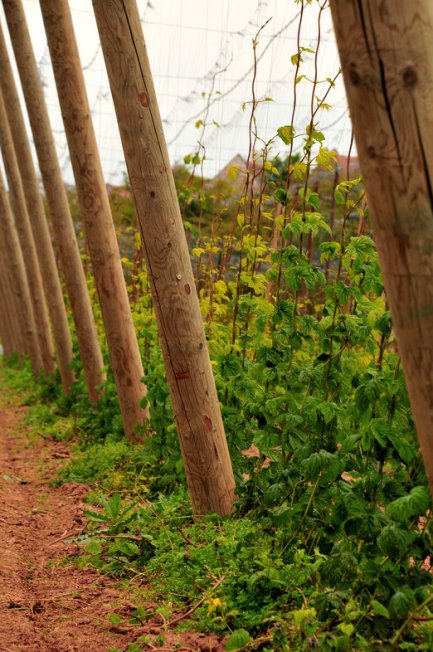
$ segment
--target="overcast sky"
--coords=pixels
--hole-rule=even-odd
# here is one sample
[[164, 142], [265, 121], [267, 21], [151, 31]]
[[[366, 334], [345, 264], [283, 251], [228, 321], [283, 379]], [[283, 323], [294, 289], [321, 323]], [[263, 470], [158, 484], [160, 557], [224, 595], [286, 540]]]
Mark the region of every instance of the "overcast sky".
[[[177, 162], [197, 147], [198, 130], [194, 126], [205, 108], [206, 96], [211, 90], [213, 76], [217, 74], [205, 137], [207, 162], [205, 172], [212, 176], [237, 153], [246, 154], [248, 143], [249, 107], [242, 111], [242, 104], [251, 99], [252, 64], [253, 60], [252, 39], [262, 25], [270, 20], [260, 35], [257, 48], [258, 66], [256, 93], [258, 98], [271, 97], [274, 101], [261, 104], [257, 113], [257, 132], [266, 141], [274, 136], [278, 127], [289, 123], [292, 109], [294, 68], [289, 59], [296, 51], [299, 5], [290, 0], [153, 0], [137, 0], [172, 162]], [[107, 182], [117, 183], [126, 169], [92, 9], [91, 0], [69, 0], [71, 8], [101, 157]], [[39, 6], [38, 0], [23, 0], [39, 67], [65, 180], [69, 183], [73, 180]], [[326, 133], [329, 145], [344, 154], [349, 146], [351, 128], [341, 78], [328, 98], [333, 110], [323, 115], [320, 126]], [[338, 55], [333, 34], [330, 14], [329, 10], [322, 13], [319, 71], [320, 78], [333, 77], [339, 69]], [[316, 48], [318, 3], [313, 1], [313, 6], [306, 8], [301, 39], [303, 47]], [[296, 126], [301, 130], [308, 121], [311, 96], [311, 84], [303, 81], [298, 87]], [[306, 53], [303, 73], [310, 77], [313, 73], [313, 55]], [[2, 27], [8, 39], [3, 13], [0, 13]], [[274, 151], [285, 148], [278, 139]]]

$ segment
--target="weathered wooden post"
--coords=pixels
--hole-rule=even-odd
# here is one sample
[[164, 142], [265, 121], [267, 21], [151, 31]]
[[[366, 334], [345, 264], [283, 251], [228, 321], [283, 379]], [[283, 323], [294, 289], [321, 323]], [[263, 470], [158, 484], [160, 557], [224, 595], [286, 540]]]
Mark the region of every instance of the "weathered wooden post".
[[48, 375], [55, 370], [54, 353], [51, 340], [49, 323], [43, 288], [41, 273], [26, 203], [16, 155], [14, 148], [2, 95], [0, 90], [0, 144], [8, 182], [13, 212], [24, 259], [33, 307], [37, 333], [42, 359], [43, 371]]
[[113, 222], [96, 143], [84, 81], [69, 8], [67, 0], [41, 0], [40, 4], [44, 21], [69, 149], [99, 299], [126, 435], [131, 437], [136, 426], [144, 422], [149, 413], [138, 404], [147, 390], [141, 381], [143, 370], [127, 294]]
[[20, 104], [2, 30], [0, 26], [0, 67], [2, 71], [0, 81], [3, 97], [23, 186], [25, 190], [25, 199], [37, 253], [38, 262], [40, 267], [46, 303], [48, 308], [61, 377], [64, 391], [68, 392], [74, 380], [74, 375], [70, 365], [73, 359], [72, 342], [61, 285], [42, 200], [40, 193]]
[[211, 366], [195, 284], [173, 178], [138, 12], [135, 0], [92, 0], [107, 68], [130, 179], [134, 195], [157, 319], [160, 339], [186, 471], [187, 479], [195, 512], [201, 514], [213, 511], [222, 514], [227, 514], [231, 511], [234, 495], [234, 479]]
[[16, 334], [16, 327], [14, 323], [13, 313], [14, 313], [13, 297], [8, 284], [10, 280], [6, 277], [5, 270], [5, 262], [0, 253], [0, 266], [3, 271], [2, 275], [0, 278], [0, 337], [2, 342], [3, 354], [7, 357], [11, 355], [14, 351], [18, 353], [18, 348]]
[[53, 136], [29, 33], [21, 0], [2, 0], [22, 85], [50, 213], [54, 240], [57, 249], [74, 320], [80, 354], [90, 398], [95, 401], [100, 394], [98, 387], [104, 381], [103, 362], [87, 286], [67, 197], [57, 157]]
[[0, 174], [0, 249], [2, 260], [6, 266], [3, 272], [7, 278], [13, 298], [14, 327], [16, 340], [17, 352], [21, 354], [29, 354], [31, 358], [33, 373], [38, 376], [42, 367], [42, 360], [28, 281], [24, 260], [8, 198], [1, 173]]
[[373, 228], [398, 345], [431, 493], [433, 494], [433, 4], [429, 1], [384, 0], [378, 3], [364, 0], [330, 0], [331, 8], [358, 153], [367, 194]]

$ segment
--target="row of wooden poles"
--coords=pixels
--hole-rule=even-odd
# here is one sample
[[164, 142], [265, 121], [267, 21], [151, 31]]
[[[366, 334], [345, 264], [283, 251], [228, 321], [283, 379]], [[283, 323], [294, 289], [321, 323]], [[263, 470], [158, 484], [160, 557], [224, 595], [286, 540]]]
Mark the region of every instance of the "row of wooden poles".
[[[198, 515], [212, 511], [222, 514], [230, 513], [234, 496], [234, 480], [194, 280], [137, 7], [136, 0], [92, 0], [108, 74], [138, 218], [171, 397], [194, 510]], [[58, 365], [66, 394], [74, 383], [72, 342], [62, 288], [63, 279], [76, 330], [79, 350], [91, 401], [98, 400], [104, 379], [103, 362], [85, 277], [23, 7], [22, 0], [2, 0], [27, 109], [49, 212], [48, 224], [4, 35], [0, 33], [0, 143], [9, 192], [0, 178], [0, 262], [3, 272], [0, 279], [0, 334], [6, 355], [13, 351], [30, 356], [35, 375], [52, 373]], [[134, 440], [137, 426], [146, 422], [150, 413], [139, 405], [146, 393], [142, 363], [129, 304], [109, 202], [103, 177], [68, 0], [39, 0], [41, 8], [84, 227], [106, 338], [126, 435]]]
[[[429, 1], [386, 0], [378, 4], [365, 0], [330, 0], [358, 153], [363, 174], [384, 280], [431, 493], [433, 488], [433, 4]], [[92, 0], [138, 215], [163, 354], [194, 512], [230, 513], [233, 501], [234, 481], [190, 261], [137, 8], [134, 0]], [[0, 333], [6, 350], [30, 355], [35, 373], [52, 373], [55, 359], [50, 333], [50, 322], [65, 392], [74, 380], [71, 368], [72, 348], [59, 276], [5, 43], [0, 34], [0, 143], [10, 192], [0, 179]], [[139, 403], [147, 391], [141, 381], [143, 371], [129, 305], [67, 0], [40, 0], [90, 257], [126, 434], [133, 438], [135, 427], [149, 416]], [[86, 284], [21, 0], [2, 0], [24, 94], [48, 205], [54, 243], [76, 328], [80, 354], [91, 399], [96, 400], [103, 377], [103, 365]]]

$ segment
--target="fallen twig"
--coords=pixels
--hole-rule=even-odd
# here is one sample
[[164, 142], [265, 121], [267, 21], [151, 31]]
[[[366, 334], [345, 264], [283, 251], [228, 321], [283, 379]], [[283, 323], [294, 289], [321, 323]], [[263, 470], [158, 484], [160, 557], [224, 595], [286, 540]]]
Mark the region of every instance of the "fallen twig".
[[178, 530], [181, 535], [186, 542], [187, 543], [192, 546], [197, 547], [197, 543], [196, 545], [183, 531], [181, 527], [179, 527]]
[[[204, 602], [206, 598], [206, 594], [186, 612], [165, 624], [167, 627], [171, 627], [189, 616], [201, 606]], [[217, 580], [210, 590], [213, 591], [225, 580], [225, 576], [223, 576]]]
[[59, 538], [58, 538], [48, 544], [50, 546], [69, 538], [73, 536], [76, 536], [77, 536], [78, 532], [83, 532], [83, 530], [81, 529], [74, 535], [74, 533], [70, 533], [68, 534], [66, 530]]

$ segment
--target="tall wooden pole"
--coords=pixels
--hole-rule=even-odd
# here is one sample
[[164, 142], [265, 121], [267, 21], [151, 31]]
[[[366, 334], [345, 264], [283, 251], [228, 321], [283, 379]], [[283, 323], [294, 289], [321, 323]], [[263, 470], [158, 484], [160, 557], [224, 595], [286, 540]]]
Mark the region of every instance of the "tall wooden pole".
[[1, 173], [0, 174], [0, 249], [2, 260], [6, 266], [3, 271], [13, 296], [11, 305], [14, 315], [14, 326], [18, 353], [25, 353], [30, 355], [34, 374], [38, 375], [42, 367], [42, 360], [28, 281], [24, 260], [11, 209]]
[[39, 189], [31, 152], [20, 104], [2, 30], [0, 26], [0, 82], [5, 106], [23, 185], [25, 189], [25, 200], [28, 214], [31, 218], [31, 226], [41, 273], [47, 307], [49, 312], [62, 382], [66, 394], [74, 381], [74, 375], [70, 366], [73, 359], [72, 343], [62, 289], [43, 204]]
[[331, 8], [358, 153], [367, 194], [373, 228], [407, 386], [430, 488], [433, 496], [433, 3], [429, 0], [383, 0], [377, 3], [366, 0], [330, 0]]
[[144, 422], [149, 413], [138, 405], [147, 390], [141, 381], [143, 370], [127, 294], [113, 222], [96, 143], [72, 21], [67, 0], [41, 0], [40, 4], [44, 21], [59, 98], [76, 184], [104, 324], [126, 435], [131, 437], [136, 426]]
[[98, 387], [104, 381], [103, 362], [86, 281], [64, 184], [63, 182], [36, 62], [21, 0], [2, 0], [26, 103], [51, 218], [54, 241], [59, 255], [61, 268], [72, 311], [82, 363], [90, 398], [95, 401], [100, 394]]
[[5, 264], [0, 254], [0, 266], [3, 270], [3, 274], [0, 278], [0, 337], [2, 342], [3, 354], [7, 357], [11, 355], [13, 351], [17, 352], [17, 340], [15, 336], [16, 330], [13, 317], [13, 299], [12, 294], [8, 285], [8, 280], [5, 276], [4, 272], [5, 268]]
[[22, 183], [2, 95], [0, 90], [0, 143], [10, 192], [11, 202], [24, 259], [33, 306], [37, 332], [42, 359], [43, 369], [47, 376], [55, 370], [54, 353], [51, 340], [48, 316], [39, 264], [28, 212]]
[[234, 494], [234, 479], [211, 366], [195, 284], [160, 116], [138, 12], [135, 0], [93, 0], [93, 4], [113, 97], [130, 179], [134, 195], [159, 329], [159, 333], [190, 492], [195, 512], [201, 514], [213, 511], [222, 514], [231, 512]]

